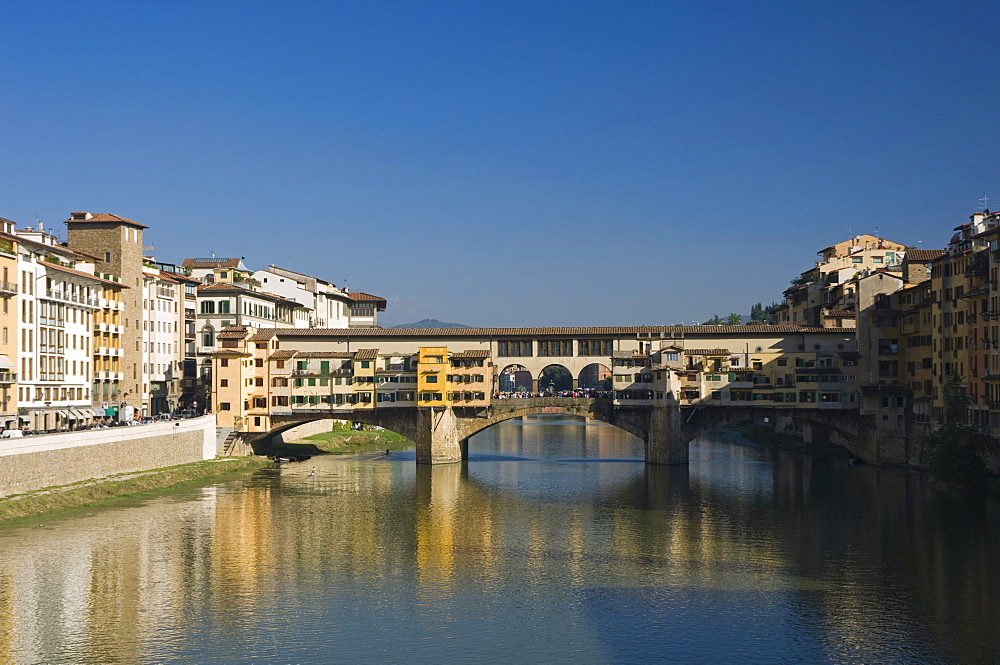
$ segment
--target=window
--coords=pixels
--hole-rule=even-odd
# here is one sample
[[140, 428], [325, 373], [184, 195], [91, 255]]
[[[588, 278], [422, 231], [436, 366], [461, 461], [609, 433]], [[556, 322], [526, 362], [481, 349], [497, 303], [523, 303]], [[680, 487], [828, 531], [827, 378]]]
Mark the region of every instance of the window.
[[434, 383], [438, 382], [438, 376], [434, 374], [431, 374], [426, 376], [426, 382], [429, 383]]
[[226, 402], [222, 402], [221, 404], [220, 402], [219, 409], [222, 411], [229, 411], [231, 408], [230, 403]]
[[613, 352], [613, 341], [608, 339], [582, 339], [577, 341], [577, 356], [611, 356]]
[[220, 379], [220, 387], [228, 387], [229, 384], [228, 379]]
[[525, 357], [533, 355], [533, 343], [529, 340], [502, 340], [497, 342], [498, 356], [515, 357]]

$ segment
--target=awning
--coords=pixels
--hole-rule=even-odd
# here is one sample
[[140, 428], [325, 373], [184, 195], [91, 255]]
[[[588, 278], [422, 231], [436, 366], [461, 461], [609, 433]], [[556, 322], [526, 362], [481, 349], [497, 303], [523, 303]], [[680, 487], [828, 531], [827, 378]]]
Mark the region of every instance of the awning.
[[92, 410], [93, 417], [105, 417], [105, 409], [101, 407], [93, 407]]
[[70, 419], [71, 417], [67, 411], [65, 410], [56, 410], [56, 414], [61, 417], [66, 419]]
[[72, 414], [79, 420], [84, 420], [89, 417], [86, 413], [77, 409], [71, 409], [70, 412]]
[[15, 364], [10, 360], [8, 356], [4, 354], [0, 354], [0, 370], [11, 370], [16, 368]]

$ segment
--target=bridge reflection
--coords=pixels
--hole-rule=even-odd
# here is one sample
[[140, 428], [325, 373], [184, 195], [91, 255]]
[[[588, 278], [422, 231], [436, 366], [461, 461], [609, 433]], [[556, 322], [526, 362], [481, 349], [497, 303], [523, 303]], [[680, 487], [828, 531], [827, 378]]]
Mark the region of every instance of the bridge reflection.
[[[610, 463], [560, 463], [545, 459], [538, 437], [550, 426], [543, 422], [497, 428], [498, 455], [536, 458], [535, 470], [522, 463], [421, 466], [382, 460], [318, 458], [319, 477], [309, 477], [308, 464], [213, 487], [179, 490], [170, 497], [109, 509], [6, 531], [0, 570], [0, 662], [128, 662], [163, 659], [164, 635], [182, 635], [191, 616], [212, 625], [212, 639], [255, 640], [262, 621], [328, 593], [332, 625], [359, 617], [389, 616], [392, 604], [418, 601], [417, 616], [453, 623], [467, 619], [455, 597], [489, 598], [494, 610], [509, 597], [520, 600], [553, 582], [585, 595], [595, 589], [691, 589], [773, 591], [793, 616], [819, 617], [829, 653], [855, 663], [851, 652], [886, 640], [871, 618], [880, 616], [902, 631], [931, 632], [944, 651], [964, 662], [998, 662], [1000, 615], [992, 571], [1000, 535], [986, 515], [969, 513], [913, 475], [844, 464], [836, 460], [699, 443], [689, 467]], [[582, 423], [566, 425], [588, 442], [570, 442], [565, 450], [622, 458], [618, 444], [592, 440], [601, 427]]]

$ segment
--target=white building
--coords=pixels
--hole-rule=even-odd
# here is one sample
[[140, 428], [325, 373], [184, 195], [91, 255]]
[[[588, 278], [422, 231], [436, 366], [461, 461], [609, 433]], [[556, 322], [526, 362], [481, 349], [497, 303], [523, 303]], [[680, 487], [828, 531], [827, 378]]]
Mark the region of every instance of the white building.
[[20, 240], [18, 262], [20, 280], [19, 307], [19, 363], [21, 377], [18, 387], [18, 402], [22, 420], [33, 430], [65, 430], [84, 424], [92, 419], [91, 399], [93, 315], [98, 308], [102, 282], [108, 281], [94, 275], [93, 264], [86, 257], [63, 246], [40, 226], [37, 231], [31, 228], [14, 232]]

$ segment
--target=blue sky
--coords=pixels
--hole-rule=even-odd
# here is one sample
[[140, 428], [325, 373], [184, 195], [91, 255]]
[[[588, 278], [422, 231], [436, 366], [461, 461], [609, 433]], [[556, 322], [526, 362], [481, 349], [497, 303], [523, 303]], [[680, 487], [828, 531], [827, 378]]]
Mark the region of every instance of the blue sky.
[[243, 256], [253, 268], [273, 263], [388, 298], [387, 324], [430, 317], [482, 326], [671, 324], [748, 311], [753, 302], [773, 302], [822, 247], [865, 231], [926, 249], [943, 246], [952, 230], [980, 206], [984, 191], [1000, 209], [998, 142], [1000, 51], [991, 43], [1000, 15], [997, 2], [688, 2], [412, 2], [316, 3], [230, 2], [6, 2], [0, 12], [0, 214], [23, 226], [41, 219], [62, 234], [70, 211], [110, 212], [143, 222], [158, 260], [178, 262], [188, 256]]

